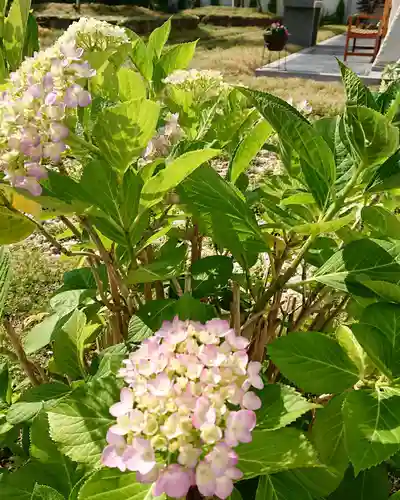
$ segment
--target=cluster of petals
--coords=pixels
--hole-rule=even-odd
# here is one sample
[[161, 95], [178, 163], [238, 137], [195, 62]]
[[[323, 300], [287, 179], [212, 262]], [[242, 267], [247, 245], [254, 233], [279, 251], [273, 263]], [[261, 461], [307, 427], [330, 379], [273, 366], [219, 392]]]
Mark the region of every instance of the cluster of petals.
[[154, 483], [153, 493], [156, 497], [163, 493], [172, 498], [184, 497], [192, 486], [196, 486], [203, 496], [216, 496], [224, 500], [231, 494], [234, 481], [242, 478], [242, 473], [236, 466], [239, 458], [234, 449], [238, 444], [251, 442], [256, 420], [255, 410], [260, 409], [261, 401], [251, 388], [262, 389], [263, 383], [260, 373], [261, 363], [249, 361], [247, 353], [248, 340], [235, 334], [226, 321], [215, 319], [203, 324], [176, 319], [172, 322], [165, 323], [155, 335], [146, 340], [125, 361], [120, 373], [128, 385], [121, 390], [120, 400], [110, 408], [110, 413], [117, 419], [107, 432], [107, 445], [102, 454], [102, 465], [136, 472], [137, 481], [144, 483]]
[[143, 159], [147, 162], [149, 162], [160, 156], [166, 157], [169, 153], [173, 145], [174, 145], [183, 137], [183, 132], [178, 121], [179, 115], [176, 113], [170, 115], [167, 119], [164, 126], [159, 129], [154, 137], [149, 142], [143, 154]]
[[[104, 30], [104, 23], [93, 19], [89, 20], [83, 18], [68, 29], [53, 46], [37, 53], [32, 57], [25, 59], [18, 70], [11, 74], [6, 90], [0, 95], [0, 170], [11, 185], [27, 190], [33, 195], [40, 195], [42, 190], [40, 180], [47, 176], [46, 164], [59, 162], [66, 148], [66, 140], [70, 132], [67, 119], [75, 113], [77, 108], [89, 106], [92, 97], [86, 88], [88, 79], [94, 76], [95, 72], [84, 58], [84, 49], [80, 41], [87, 40], [90, 29], [95, 32]], [[108, 39], [115, 27], [109, 25]], [[122, 43], [119, 35], [117, 43]], [[86, 33], [86, 38], [81, 35]]]
[[223, 81], [223, 77], [220, 72], [211, 70], [201, 70], [192, 69], [188, 70], [176, 70], [162, 81], [167, 85], [167, 93], [168, 91], [168, 85], [179, 88], [181, 90], [186, 91], [191, 94], [191, 99], [195, 102], [204, 102], [232, 89], [229, 85]]

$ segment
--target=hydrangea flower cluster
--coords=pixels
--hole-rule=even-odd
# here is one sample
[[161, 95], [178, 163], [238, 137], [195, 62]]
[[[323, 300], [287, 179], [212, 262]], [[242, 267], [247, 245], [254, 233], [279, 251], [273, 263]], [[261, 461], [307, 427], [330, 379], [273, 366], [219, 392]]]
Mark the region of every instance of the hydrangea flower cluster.
[[229, 85], [224, 82], [221, 72], [210, 70], [201, 70], [191, 69], [189, 70], [176, 70], [162, 81], [166, 84], [177, 86], [179, 89], [188, 91], [195, 101], [199, 100], [203, 102], [207, 100], [211, 97], [217, 96], [224, 90], [229, 89]]
[[250, 388], [263, 389], [263, 383], [260, 373], [261, 363], [249, 361], [247, 353], [248, 340], [235, 334], [226, 321], [214, 319], [204, 324], [176, 320], [167, 323], [152, 337], [144, 341], [139, 349], [131, 354], [120, 371], [128, 386], [121, 389], [121, 400], [110, 408], [110, 412], [117, 420], [107, 433], [107, 445], [102, 454], [103, 465], [136, 472], [137, 481], [144, 483], [154, 483], [153, 493], [156, 497], [163, 493], [173, 498], [184, 497], [192, 486], [196, 486], [202, 495], [226, 499], [233, 491], [233, 481], [242, 478], [242, 473], [237, 467], [238, 457], [233, 448], [240, 444], [252, 441], [252, 431], [256, 424], [255, 410], [261, 407], [261, 401]]
[[81, 47], [85, 50], [99, 51], [110, 50], [114, 50], [124, 43], [129, 43], [129, 38], [126, 33], [125, 29], [118, 26], [114, 26], [107, 22], [98, 20], [94, 18], [83, 18], [71, 25], [68, 29], [59, 39], [57, 43], [61, 45], [67, 43], [75, 42], [77, 46]]
[[66, 147], [65, 141], [70, 133], [66, 121], [70, 114], [75, 112], [77, 107], [87, 107], [91, 102], [91, 95], [85, 88], [86, 81], [96, 73], [83, 58], [84, 49], [79, 42], [89, 39], [91, 32], [93, 40], [99, 41], [102, 35], [106, 43], [121, 44], [127, 37], [120, 34], [121, 29], [93, 19], [88, 20], [83, 18], [68, 29], [53, 46], [36, 54], [31, 58], [25, 59], [18, 70], [10, 75], [9, 87], [0, 96], [0, 168], [11, 185], [28, 190], [33, 195], [40, 195], [42, 190], [39, 181], [48, 175], [44, 165], [47, 161], [59, 162]]
[[176, 113], [170, 115], [167, 119], [164, 126], [159, 129], [156, 134], [149, 142], [144, 152], [143, 157], [146, 162], [152, 161], [159, 156], [167, 156], [172, 146], [178, 142], [183, 137], [183, 132], [178, 122], [179, 115]]

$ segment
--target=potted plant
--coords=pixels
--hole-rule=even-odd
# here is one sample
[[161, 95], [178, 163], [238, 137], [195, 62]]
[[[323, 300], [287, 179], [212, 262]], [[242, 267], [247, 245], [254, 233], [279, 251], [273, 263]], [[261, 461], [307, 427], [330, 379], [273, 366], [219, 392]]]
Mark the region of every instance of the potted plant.
[[267, 29], [264, 33], [264, 40], [267, 47], [270, 51], [281, 51], [285, 46], [287, 42], [289, 35], [287, 28], [279, 22], [273, 22]]

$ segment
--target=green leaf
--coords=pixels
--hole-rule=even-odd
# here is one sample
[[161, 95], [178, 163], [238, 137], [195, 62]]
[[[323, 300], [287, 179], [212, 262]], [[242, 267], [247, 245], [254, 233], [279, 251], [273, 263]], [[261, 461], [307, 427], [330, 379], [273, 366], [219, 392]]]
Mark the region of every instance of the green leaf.
[[348, 67], [338, 60], [338, 63], [341, 71], [343, 84], [345, 88], [347, 100], [348, 104], [363, 106], [376, 110], [377, 106], [376, 102], [371, 92], [362, 81], [359, 76]]
[[175, 312], [178, 317], [182, 320], [187, 320], [198, 321], [202, 323], [206, 323], [206, 321], [210, 320], [217, 316], [217, 314], [213, 306], [204, 303], [199, 300], [194, 298], [188, 293], [184, 293], [175, 304]]
[[255, 500], [313, 500], [313, 498], [307, 490], [297, 479], [291, 472], [284, 472], [275, 474], [260, 476]]
[[148, 82], [151, 81], [153, 73], [153, 53], [151, 48], [147, 47], [144, 42], [139, 36], [132, 32], [129, 33], [133, 38], [132, 46], [132, 50], [130, 56], [132, 61], [138, 70], [141, 74]]
[[3, 43], [8, 62], [11, 70], [14, 71], [18, 68], [22, 60], [23, 51], [25, 40], [26, 28], [31, 4], [30, 0], [13, 0], [7, 17], [4, 24], [4, 32]]
[[23, 344], [26, 354], [31, 354], [36, 352], [50, 343], [55, 334], [66, 320], [68, 315], [60, 315], [56, 313], [47, 317], [41, 322], [34, 326], [26, 335], [23, 340]]
[[345, 399], [345, 395], [334, 396], [326, 406], [316, 411], [315, 418], [312, 430], [312, 442], [314, 443], [322, 462], [328, 466], [333, 468], [343, 475], [348, 465], [349, 461], [348, 455], [345, 447], [344, 430], [344, 424], [342, 414], [342, 407]]
[[54, 353], [54, 359], [58, 373], [62, 373], [67, 375], [73, 380], [80, 378], [85, 376], [85, 367], [83, 358], [83, 354], [85, 342], [92, 332], [91, 328], [86, 326], [86, 316], [81, 310], [75, 310], [67, 321], [62, 325], [60, 329], [55, 332], [53, 349]]
[[337, 490], [328, 497], [328, 500], [388, 500], [389, 486], [388, 475], [385, 466], [379, 466], [360, 472], [355, 478], [351, 467], [347, 471], [344, 479]]
[[197, 43], [197, 41], [192, 42], [184, 43], [176, 45], [170, 49], [162, 55], [159, 61], [159, 71], [162, 78], [164, 78], [173, 72], [180, 69], [186, 69], [192, 59], [193, 58]]
[[30, 456], [43, 463], [50, 465], [59, 478], [60, 484], [58, 490], [68, 496], [73, 487], [75, 480], [75, 466], [69, 458], [65, 456], [60, 452], [55, 444], [51, 439], [49, 433], [49, 426], [46, 414], [42, 411], [33, 421], [30, 431]]
[[111, 375], [116, 375], [119, 369], [122, 365], [122, 360], [127, 357], [128, 353], [127, 347], [123, 344], [117, 344], [107, 348], [103, 350], [99, 356], [99, 362], [98, 367], [93, 379], [99, 379], [108, 377]]
[[79, 494], [79, 500], [113, 500], [117, 498], [120, 500], [147, 500], [149, 494], [152, 487], [152, 484], [143, 484], [136, 482], [136, 477], [134, 472], [121, 472], [116, 469], [112, 469], [104, 468], [94, 473], [85, 483], [82, 487]]
[[361, 211], [362, 220], [372, 231], [381, 233], [383, 236], [395, 239], [400, 239], [400, 222], [397, 216], [382, 207], [376, 206], [371, 206], [369, 207], [363, 207]]
[[7, 359], [0, 357], [0, 409], [3, 404], [9, 405], [11, 401], [12, 391], [11, 382], [12, 380], [11, 375], [9, 372], [9, 367]]
[[146, 283], [150, 283], [155, 281], [168, 279], [177, 276], [182, 272], [186, 257], [187, 248], [185, 244], [181, 244], [180, 246], [169, 247], [167, 251], [163, 252], [160, 256], [160, 258], [149, 264], [141, 266], [138, 268], [129, 272], [127, 280], [129, 284]]
[[139, 343], [153, 335], [153, 331], [137, 316], [135, 315], [130, 318], [128, 329], [128, 339], [127, 337], [128, 342]]
[[59, 382], [51, 382], [53, 383], [43, 384], [37, 387], [32, 388], [23, 393], [19, 400], [11, 406], [7, 414], [7, 421], [14, 425], [31, 419], [37, 415], [42, 409], [49, 409], [57, 403], [59, 399], [64, 397], [71, 391], [70, 387]]
[[349, 243], [344, 248], [336, 253], [322, 266], [317, 270], [311, 280], [319, 282], [340, 290], [346, 291], [351, 290], [351, 286], [363, 280], [373, 280], [395, 282], [400, 281], [400, 265], [393, 259], [392, 254], [397, 254], [397, 244], [389, 243], [382, 240], [375, 240], [363, 238]]
[[395, 152], [399, 146], [399, 131], [385, 116], [374, 110], [361, 106], [349, 106], [347, 110], [345, 126], [347, 135], [353, 149], [361, 162], [362, 162], [366, 168], [383, 162]]
[[240, 444], [235, 450], [239, 457], [238, 467], [244, 474], [244, 478], [247, 479], [261, 475], [292, 469], [303, 467], [320, 467], [317, 455], [311, 444], [303, 433], [293, 428], [285, 428], [274, 431], [260, 430], [254, 430], [252, 434], [252, 443]]
[[331, 221], [310, 223], [299, 225], [294, 226], [291, 230], [294, 234], [306, 234], [316, 236], [322, 233], [330, 233], [334, 232], [343, 227], [349, 224], [355, 220], [354, 214], [350, 214], [343, 217], [338, 218]]
[[362, 470], [379, 464], [397, 452], [400, 448], [400, 396], [389, 388], [379, 389], [375, 391], [368, 391], [364, 390], [354, 391], [348, 394], [343, 406], [343, 413], [345, 432], [345, 440], [347, 452], [354, 467], [356, 476]]
[[226, 256], [216, 255], [212, 255], [198, 260], [193, 263], [191, 267], [192, 281], [192, 290], [194, 297], [201, 298], [208, 296], [218, 294], [219, 291], [227, 286], [228, 280], [231, 278], [233, 270], [233, 264], [232, 259]]
[[34, 223], [29, 220], [30, 219], [16, 212], [10, 210], [4, 206], [0, 206], [0, 245], [4, 245], [16, 243], [28, 237], [35, 229]]
[[89, 290], [85, 289], [74, 289], [60, 292], [53, 296], [50, 300], [50, 306], [52, 310], [61, 315], [65, 315], [72, 312], [85, 302], [85, 300], [93, 294], [93, 292]]
[[392, 378], [400, 376], [400, 305], [391, 304], [379, 302], [366, 307], [361, 315], [360, 322], [351, 326], [355, 336], [375, 365], [388, 377]]
[[119, 97], [121, 101], [128, 101], [136, 99], [145, 99], [147, 96], [147, 90], [145, 84], [141, 75], [135, 71], [129, 68], [123, 67], [117, 71]]
[[249, 167], [251, 162], [258, 153], [272, 132], [272, 128], [270, 124], [262, 118], [260, 121], [256, 123], [253, 127], [244, 137], [237, 147], [233, 155], [229, 166], [228, 175], [231, 182], [235, 183], [241, 174]]
[[114, 420], [109, 413], [109, 407], [119, 399], [119, 389], [116, 382], [115, 376], [108, 378], [102, 378], [94, 380], [89, 384], [79, 387], [69, 396], [48, 411], [51, 438], [57, 443], [60, 450], [72, 460], [98, 466], [101, 454], [106, 444], [105, 440], [106, 432]]
[[335, 334], [338, 341], [343, 350], [345, 351], [348, 356], [357, 367], [358, 368], [359, 378], [363, 380], [366, 366], [366, 354], [354, 335], [350, 328], [344, 325], [340, 325], [337, 329]]
[[154, 55], [158, 60], [162, 53], [164, 47], [168, 39], [171, 29], [171, 19], [168, 19], [163, 25], [157, 28], [150, 34], [147, 45], [149, 49]]
[[335, 181], [336, 173], [334, 155], [325, 141], [305, 119], [284, 101], [270, 94], [249, 89], [241, 89], [244, 94], [249, 97], [263, 116], [273, 127], [279, 135], [282, 142], [295, 150], [302, 160], [301, 167], [306, 182], [319, 206], [324, 207], [328, 199]]
[[152, 195], [168, 191], [174, 188], [187, 178], [191, 173], [204, 163], [218, 155], [221, 151], [214, 149], [203, 149], [185, 153], [176, 159], [167, 164], [165, 169], [159, 171], [156, 175], [152, 177], [143, 185], [142, 196], [148, 195]]
[[262, 402], [261, 408], [256, 412], [257, 418], [257, 428], [263, 429], [274, 430], [284, 427], [290, 424], [303, 414], [320, 406], [309, 402], [304, 398], [293, 388], [289, 386], [278, 384], [267, 384], [258, 394]]
[[31, 500], [65, 500], [65, 497], [60, 493], [54, 489], [48, 486], [36, 484], [32, 493], [32, 495]]
[[224, 248], [228, 248], [239, 262], [246, 263], [254, 262], [259, 252], [266, 251], [266, 244], [253, 213], [246, 204], [241, 194], [232, 185], [228, 183], [210, 166], [203, 166], [188, 177], [180, 187], [179, 192], [182, 202], [186, 204], [193, 213], [203, 220], [212, 234], [217, 244]]
[[23, 52], [23, 57], [33, 57], [35, 52], [39, 52], [39, 38], [38, 25], [35, 17], [31, 11], [28, 16], [25, 42]]
[[154, 332], [161, 328], [163, 321], [170, 321], [174, 318], [175, 314], [175, 308], [176, 300], [172, 299], [167, 299], [163, 300], [157, 300], [149, 301], [138, 310], [137, 314], [148, 327]]
[[321, 333], [313, 332], [300, 332], [276, 339], [269, 347], [268, 351], [272, 360], [279, 368], [286, 377], [307, 392], [320, 393], [333, 393], [341, 392], [351, 387], [359, 380], [357, 368], [336, 341]]
[[4, 247], [0, 247], [0, 319], [1, 319], [5, 303], [7, 296], [12, 274], [11, 265], [10, 253], [8, 249]]
[[367, 280], [359, 278], [360, 283], [369, 289], [382, 299], [385, 301], [390, 302], [400, 303], [400, 286], [390, 283], [386, 281], [375, 281]]
[[367, 187], [369, 192], [380, 192], [400, 187], [400, 148], [382, 164], [376, 171], [372, 179]]
[[[91, 290], [97, 288], [96, 281], [93, 275], [92, 269], [89, 267], [81, 267], [64, 273], [63, 278], [64, 285], [62, 290], [81, 290], [88, 289]], [[101, 265], [97, 267], [97, 271], [101, 280], [105, 289], [108, 287], [108, 280], [107, 271], [105, 265]]]
[[241, 494], [237, 488], [234, 488], [231, 494], [228, 498], [230, 499], [228, 500], [243, 500]]
[[159, 104], [153, 101], [144, 99], [124, 102], [115, 106], [104, 109], [100, 114], [97, 122], [93, 130], [93, 135], [102, 154], [117, 170], [123, 171], [142, 151], [146, 146], [148, 142], [155, 133], [159, 114]]

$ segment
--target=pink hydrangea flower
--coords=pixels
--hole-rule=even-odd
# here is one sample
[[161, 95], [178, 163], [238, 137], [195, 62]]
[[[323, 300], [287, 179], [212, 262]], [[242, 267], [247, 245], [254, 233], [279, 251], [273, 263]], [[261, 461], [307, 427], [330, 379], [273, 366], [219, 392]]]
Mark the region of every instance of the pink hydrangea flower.
[[233, 448], [240, 443], [250, 442], [256, 422], [254, 410], [260, 407], [261, 401], [255, 393], [249, 391], [251, 386], [262, 389], [263, 383], [259, 373], [262, 365], [249, 362], [246, 350], [248, 340], [237, 336], [225, 321], [213, 320], [204, 325], [190, 321], [184, 322], [176, 319], [170, 323], [164, 323], [160, 331], [146, 341], [124, 361], [119, 374], [129, 386], [121, 390], [120, 401], [110, 408], [110, 412], [117, 420], [109, 431], [108, 444], [103, 453], [103, 465], [136, 471], [138, 481], [144, 483], [155, 482], [153, 494], [158, 496], [164, 493], [173, 498], [185, 497], [191, 486], [196, 486], [203, 496], [215, 496], [223, 500], [231, 494], [234, 482], [243, 476], [237, 467], [238, 457]]

